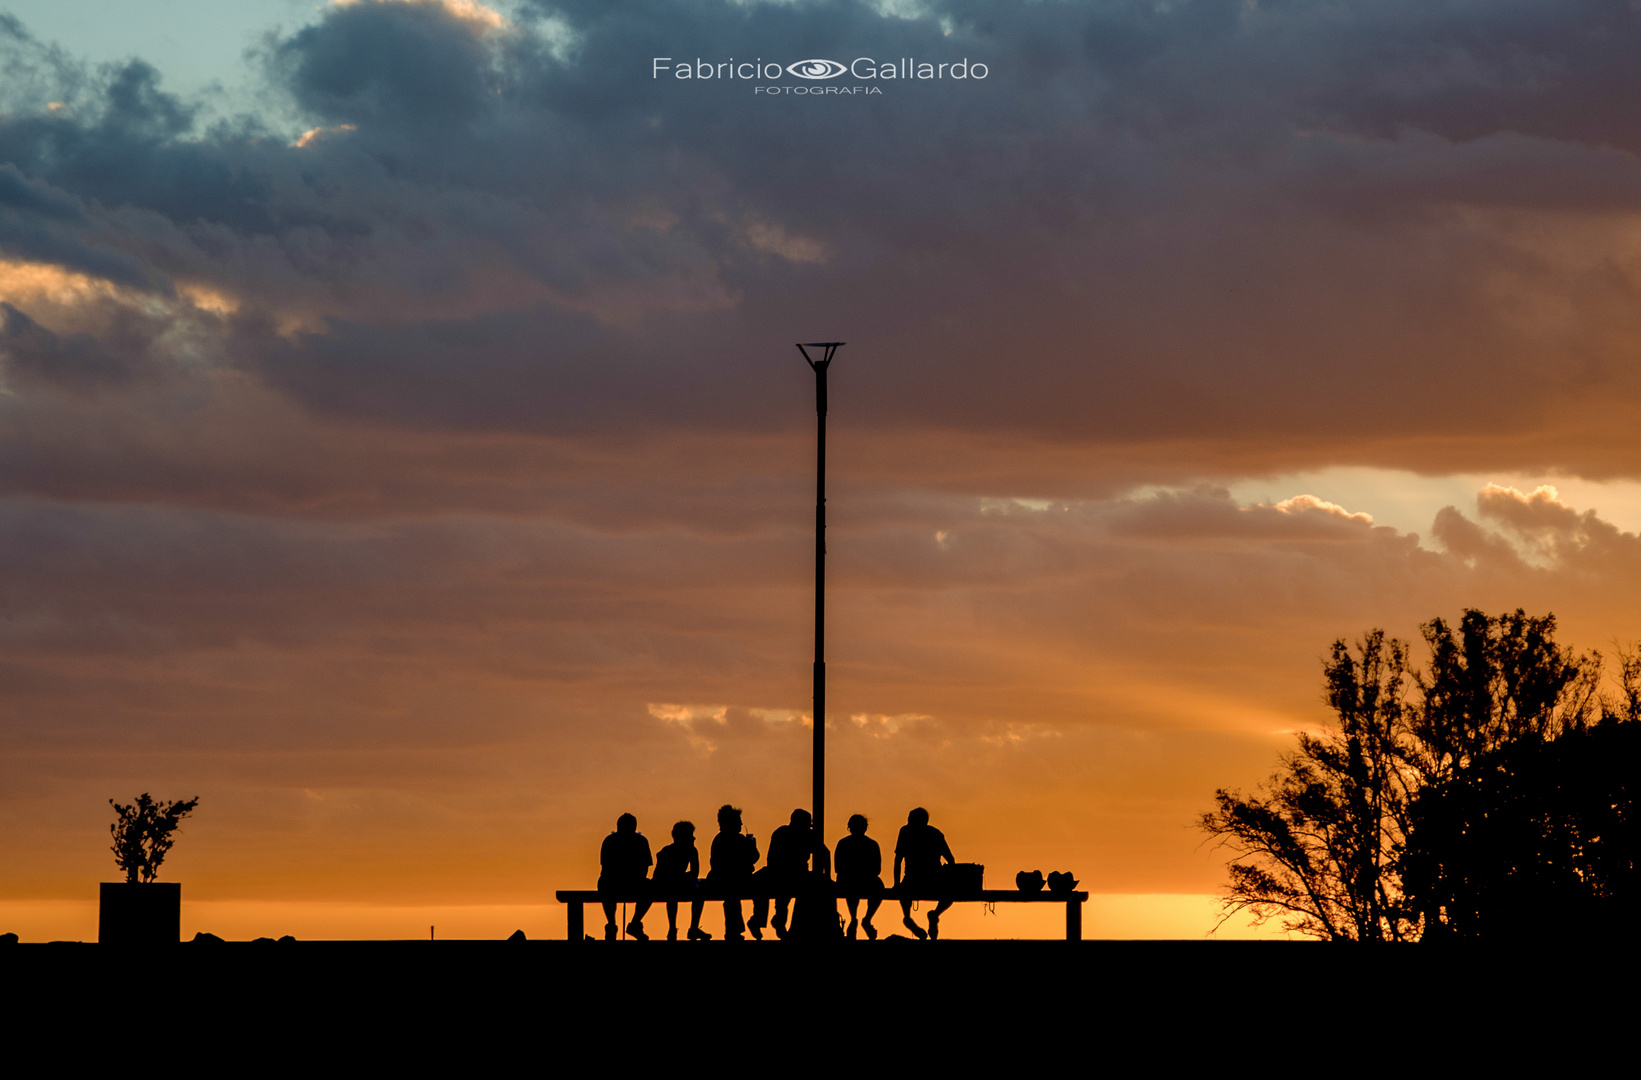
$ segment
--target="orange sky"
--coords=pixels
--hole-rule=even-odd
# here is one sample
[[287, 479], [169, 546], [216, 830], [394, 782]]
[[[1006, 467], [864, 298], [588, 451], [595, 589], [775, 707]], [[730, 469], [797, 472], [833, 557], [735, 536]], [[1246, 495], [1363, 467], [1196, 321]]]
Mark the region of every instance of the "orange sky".
[[[657, 847], [679, 818], [708, 840], [716, 806], [732, 801], [761, 839], [808, 800], [814, 384], [792, 341], [845, 339], [830, 378], [829, 841], [860, 811], [885, 847], [917, 804], [997, 886], [1021, 869], [1072, 870], [1094, 894], [1088, 936], [1201, 936], [1225, 862], [1193, 827], [1218, 788], [1256, 785], [1299, 732], [1325, 723], [1319, 664], [1332, 641], [1481, 609], [1556, 613], [1562, 641], [1607, 653], [1635, 638], [1641, 550], [1637, 294], [1641, 278], [1641, 150], [1614, 93], [1639, 76], [1571, 28], [1581, 15], [1545, 1], [1500, 14], [1318, 6], [955, 5], [654, 5], [634, 19], [545, 0], [497, 7], [395, 2], [332, 5], [269, 35], [243, 65], [263, 110], [221, 123], [222, 100], [169, 88], [163, 69], [76, 60], [75, 43], [11, 36], [0, 133], [0, 842], [0, 918], [28, 938], [94, 935], [94, 884], [112, 877], [109, 797], [201, 798], [161, 876], [185, 882], [185, 927], [232, 935], [403, 936], [563, 932], [552, 889], [591, 886], [601, 837], [629, 810]], [[989, 57], [986, 82], [895, 86], [861, 101], [754, 100], [750, 87], [652, 79], [655, 50], [681, 55]], [[966, 913], [950, 933], [1053, 936], [1053, 916]], [[1632, 12], [1608, 26], [1614, 41], [1641, 36]]]

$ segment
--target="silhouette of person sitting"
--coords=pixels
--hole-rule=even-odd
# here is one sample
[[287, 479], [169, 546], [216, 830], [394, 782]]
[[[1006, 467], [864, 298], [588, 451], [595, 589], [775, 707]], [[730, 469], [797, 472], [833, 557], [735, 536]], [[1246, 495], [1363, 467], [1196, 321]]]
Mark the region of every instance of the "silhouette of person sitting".
[[708, 880], [715, 891], [726, 895], [724, 902], [725, 941], [743, 940], [745, 928], [740, 899], [736, 896], [749, 888], [760, 853], [753, 834], [742, 834], [742, 810], [726, 804], [717, 812], [719, 830], [710, 847]]
[[[671, 834], [674, 842], [662, 848], [657, 854], [651, 888], [658, 893], [673, 893], [693, 890], [698, 886], [699, 862], [694, 833], [694, 825], [686, 820], [674, 824]], [[691, 919], [688, 935], [689, 940], [709, 940], [711, 935], [701, 930], [699, 925], [704, 903], [702, 899], [691, 899]], [[675, 898], [665, 901], [669, 926], [666, 940], [674, 942], [677, 938], [677, 920], [678, 902]]]
[[[649, 868], [653, 862], [648, 840], [636, 830], [637, 820], [631, 813], [624, 813], [618, 818], [616, 830], [605, 838], [601, 850], [601, 874], [598, 880], [598, 891], [637, 893], [633, 919], [627, 926], [628, 934], [640, 940], [648, 940], [642, 925], [642, 918], [652, 904], [644, 894], [647, 890]], [[605, 940], [615, 940], [618, 929], [615, 914], [616, 900], [606, 899], [602, 904], [606, 915]]]
[[[894, 879], [896, 888], [909, 895], [938, 893], [941, 861], [956, 863], [942, 832], [930, 825], [928, 812], [920, 807], [909, 812], [907, 825], [900, 829], [895, 850]], [[954, 902], [943, 898], [928, 917], [927, 933], [911, 917], [912, 899], [902, 899], [903, 923], [919, 939], [939, 937], [938, 919]]]
[[[753, 886], [761, 892], [772, 892], [776, 895], [774, 927], [778, 938], [784, 939], [788, 932], [787, 924], [791, 898], [804, 888], [814, 841], [810, 813], [800, 808], [792, 812], [789, 823], [778, 828], [772, 833], [765, 867], [754, 875]], [[760, 896], [754, 900], [754, 916], [749, 926], [755, 938], [762, 938], [761, 929], [768, 924], [769, 900], [767, 896]]]
[[833, 940], [841, 938], [843, 925], [838, 913], [836, 897], [831, 876], [831, 852], [821, 840], [819, 832], [811, 826], [809, 830], [813, 845], [813, 868], [801, 877], [801, 883], [793, 905], [789, 934], [804, 940]]
[[864, 924], [868, 940], [875, 940], [878, 933], [871, 920], [883, 901], [884, 885], [881, 875], [882, 863], [881, 849], [877, 842], [866, 835], [868, 820], [864, 815], [854, 814], [847, 822], [849, 834], [838, 842], [835, 852], [837, 891], [846, 901], [850, 917], [847, 933], [848, 940], [856, 940], [861, 923], [857, 916], [859, 901], [864, 898], [868, 902]]

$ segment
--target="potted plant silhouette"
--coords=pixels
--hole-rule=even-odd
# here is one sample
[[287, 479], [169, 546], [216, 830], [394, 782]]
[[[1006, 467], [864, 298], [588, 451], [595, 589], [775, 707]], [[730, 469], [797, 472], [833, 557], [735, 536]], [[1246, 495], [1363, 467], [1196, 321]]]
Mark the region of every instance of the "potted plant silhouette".
[[167, 803], [157, 802], [144, 792], [129, 806], [109, 800], [119, 819], [110, 827], [116, 864], [125, 874], [124, 882], [100, 883], [99, 943], [129, 945], [174, 944], [180, 940], [180, 883], [156, 883], [158, 869], [173, 844], [182, 819], [196, 808], [199, 798]]

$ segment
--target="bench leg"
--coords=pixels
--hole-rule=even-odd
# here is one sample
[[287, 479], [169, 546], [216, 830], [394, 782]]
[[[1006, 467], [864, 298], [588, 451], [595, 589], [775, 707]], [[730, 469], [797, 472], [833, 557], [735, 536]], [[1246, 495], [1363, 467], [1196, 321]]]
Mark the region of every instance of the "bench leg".
[[583, 906], [582, 902], [570, 902], [568, 906], [567, 918], [568, 928], [567, 936], [570, 941], [582, 941], [584, 937], [584, 927]]
[[1080, 941], [1082, 937], [1082, 904], [1080, 900], [1072, 899], [1067, 901], [1066, 910], [1066, 941]]

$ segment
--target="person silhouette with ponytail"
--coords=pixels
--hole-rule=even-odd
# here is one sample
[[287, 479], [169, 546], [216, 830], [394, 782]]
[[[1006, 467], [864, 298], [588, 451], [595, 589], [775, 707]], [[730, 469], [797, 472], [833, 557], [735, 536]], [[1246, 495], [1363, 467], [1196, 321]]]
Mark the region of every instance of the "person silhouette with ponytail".
[[717, 813], [719, 831], [711, 845], [708, 881], [713, 890], [726, 895], [724, 901], [725, 941], [744, 941], [745, 927], [739, 894], [748, 891], [760, 853], [754, 835], [742, 833], [742, 811], [726, 803]]

